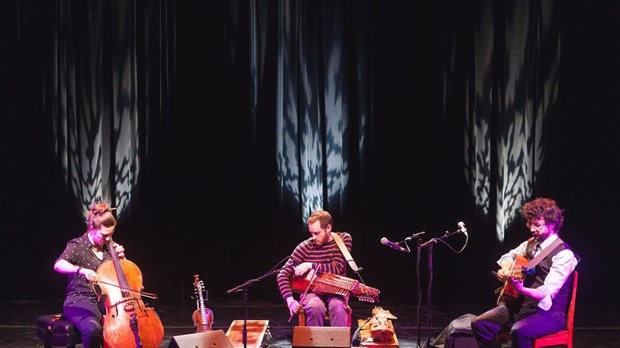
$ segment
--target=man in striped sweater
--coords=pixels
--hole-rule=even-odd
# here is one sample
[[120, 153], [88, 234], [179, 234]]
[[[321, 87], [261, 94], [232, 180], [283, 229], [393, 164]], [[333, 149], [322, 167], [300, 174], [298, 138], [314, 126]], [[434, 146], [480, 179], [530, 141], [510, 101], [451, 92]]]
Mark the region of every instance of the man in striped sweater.
[[[280, 292], [288, 307], [291, 317], [297, 313], [302, 305], [306, 315], [306, 326], [323, 326], [326, 312], [329, 312], [330, 326], [347, 326], [348, 317], [346, 300], [343, 296], [334, 294], [316, 294], [309, 291], [299, 301], [294, 298], [291, 285], [293, 277], [305, 277], [312, 270], [318, 273], [330, 273], [342, 276], [346, 276], [347, 263], [344, 257], [332, 235], [332, 217], [327, 211], [317, 210], [311, 214], [307, 221], [308, 227], [311, 237], [298, 244], [286, 264], [277, 275], [277, 282]], [[352, 240], [350, 234], [343, 232], [337, 232], [342, 239], [347, 249], [351, 252]], [[304, 289], [294, 289], [300, 291]]]

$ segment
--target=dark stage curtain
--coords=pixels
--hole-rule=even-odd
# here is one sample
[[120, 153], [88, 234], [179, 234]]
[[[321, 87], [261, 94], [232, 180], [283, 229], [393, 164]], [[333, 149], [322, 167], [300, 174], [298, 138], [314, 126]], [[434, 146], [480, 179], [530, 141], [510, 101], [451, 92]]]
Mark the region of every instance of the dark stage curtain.
[[464, 115], [464, 173], [479, 216], [495, 223], [496, 238], [502, 242], [510, 225], [519, 215], [519, 208], [536, 193], [545, 191], [540, 184], [545, 174], [543, 170], [555, 150], [553, 139], [557, 131], [559, 112], [558, 104], [561, 49], [561, 6], [552, 1], [518, 1], [499, 3], [492, 1], [478, 1], [479, 5], [468, 20], [462, 20], [462, 14], [470, 11], [464, 6], [447, 18], [448, 35], [444, 38], [444, 111], [448, 114]]
[[251, 122], [251, 135], [253, 146], [265, 136], [260, 130], [267, 125], [274, 128], [269, 134], [274, 136], [271, 155], [276, 162], [277, 192], [280, 207], [285, 215], [292, 215], [299, 226], [303, 227], [310, 212], [320, 208], [329, 210], [338, 216], [346, 209], [349, 199], [347, 192], [352, 180], [363, 173], [370, 139], [371, 93], [370, 81], [371, 75], [372, 16], [370, 1], [230, 1], [226, 7], [225, 25], [228, 36], [227, 46], [234, 68], [246, 72], [239, 75], [246, 80]]
[[[364, 279], [389, 299], [413, 301], [416, 287], [426, 283], [425, 274], [416, 275], [414, 253], [402, 255], [378, 243], [382, 236], [395, 241], [425, 229], [428, 239], [457, 228], [457, 221], [465, 221], [476, 240], [459, 256], [438, 245], [434, 294], [436, 299], [491, 297], [483, 292], [496, 286], [491, 277], [471, 283], [471, 264], [494, 270], [496, 257], [510, 244], [527, 236], [518, 212], [524, 202], [537, 195], [554, 196], [572, 217], [581, 209], [620, 208], [614, 199], [619, 126], [600, 115], [617, 115], [618, 64], [610, 53], [618, 50], [618, 36], [606, 14], [620, 13], [611, 2], [581, 10], [564, 2], [541, 0], [499, 2], [489, 0], [436, 2], [353, 0], [216, 0], [194, 1], [156, 0], [95, 0], [69, 1], [11, 0], [0, 3], [0, 108], [0, 161], [6, 164], [0, 182], [0, 226], [17, 235], [17, 245], [0, 247], [1, 256], [29, 258], [27, 269], [42, 275], [40, 281], [55, 290], [45, 296], [38, 286], [17, 294], [3, 281], [0, 298], [62, 297], [63, 280], [49, 270], [67, 240], [82, 232], [85, 209], [99, 199], [118, 207], [119, 234], [131, 258], [144, 267], [147, 290], [164, 297], [189, 298], [194, 273], [205, 279], [213, 299], [230, 299], [225, 290], [268, 271], [307, 235], [304, 219], [316, 208], [328, 209], [335, 217], [335, 229], [354, 233], [354, 258], [364, 269]], [[253, 289], [255, 298], [280, 299], [273, 278]], [[590, 228], [582, 217], [567, 223], [567, 238], [583, 243], [585, 238], [570, 229]], [[595, 181], [585, 169], [602, 165], [607, 175]], [[579, 103], [578, 95], [597, 100], [596, 113]], [[598, 189], [594, 190], [573, 184], [584, 180]], [[588, 55], [579, 54], [580, 44], [591, 48]], [[613, 245], [599, 237], [601, 251]], [[29, 285], [25, 271], [18, 281]], [[599, 88], [586, 91], [578, 83]], [[594, 208], [582, 202], [597, 201]], [[567, 175], [577, 167], [577, 177]]]
[[102, 200], [117, 208], [117, 216], [121, 217], [130, 204], [141, 172], [145, 165], [153, 139], [159, 129], [160, 120], [169, 115], [172, 98], [171, 84], [174, 80], [175, 66], [174, 37], [174, 7], [166, 1], [71, 1], [58, 0], [55, 4], [49, 57], [50, 63], [45, 92], [46, 110], [52, 118], [56, 153], [61, 163], [64, 178], [85, 217], [92, 203]]

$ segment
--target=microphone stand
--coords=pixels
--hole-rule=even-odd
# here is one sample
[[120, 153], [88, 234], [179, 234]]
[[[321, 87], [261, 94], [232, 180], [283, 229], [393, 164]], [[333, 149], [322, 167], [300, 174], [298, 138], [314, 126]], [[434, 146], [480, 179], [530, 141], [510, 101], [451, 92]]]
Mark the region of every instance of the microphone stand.
[[[407, 246], [406, 242], [415, 239], [417, 246], [416, 271], [417, 280], [417, 298], [416, 315], [418, 327], [417, 328], [417, 343], [416, 348], [420, 348], [420, 330], [421, 332], [420, 323], [420, 312], [421, 304], [420, 271], [420, 266], [421, 244], [421, 236], [427, 232], [423, 231], [414, 234], [414, 235], [407, 237], [402, 241], [395, 244], [405, 243]], [[408, 245], [406, 250], [401, 250], [399, 251], [410, 252]], [[382, 239], [382, 244], [384, 244]]]
[[[429, 251], [428, 256], [428, 275], [427, 304], [427, 336], [425, 344], [426, 347], [430, 343], [431, 327], [432, 284], [433, 276], [433, 263], [432, 259], [433, 247], [438, 241], [442, 241], [457, 233], [462, 233], [462, 230], [458, 230], [453, 232], [447, 232], [441, 237], [437, 238], [433, 238], [423, 243], [418, 239], [417, 254], [417, 265], [418, 279], [419, 279], [420, 260], [421, 248], [428, 248]], [[417, 328], [417, 348], [423, 348], [420, 344], [420, 340], [421, 326], [419, 318], [419, 314], [421, 302], [420, 283], [418, 280], [418, 287], [417, 319], [418, 323]]]
[[421, 239], [417, 239], [417, 245], [416, 272], [418, 280], [417, 285], [417, 302], [416, 309], [417, 331], [417, 341], [416, 348], [420, 348], [420, 340], [421, 324], [420, 317], [421, 301], [421, 297], [420, 278], [421, 280], [420, 273], [420, 267], [421, 257], [420, 259], [421, 251]]
[[277, 274], [281, 269], [276, 269], [270, 271], [264, 275], [260, 277], [255, 279], [251, 279], [242, 284], [235, 287], [227, 291], [227, 294], [230, 294], [238, 292], [243, 291], [244, 307], [244, 322], [242, 334], [242, 341], [245, 348], [247, 348], [247, 327], [248, 305], [248, 288], [255, 283], [260, 281], [274, 274]]

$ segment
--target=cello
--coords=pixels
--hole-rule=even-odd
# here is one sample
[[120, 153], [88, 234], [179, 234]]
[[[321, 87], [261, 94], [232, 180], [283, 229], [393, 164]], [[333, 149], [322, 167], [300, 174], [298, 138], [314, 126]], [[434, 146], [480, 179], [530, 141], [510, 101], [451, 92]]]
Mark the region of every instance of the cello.
[[104, 347], [113, 348], [127, 348], [131, 347], [144, 348], [157, 348], [162, 341], [164, 336], [163, 325], [158, 315], [153, 309], [145, 305], [140, 294], [143, 287], [141, 271], [136, 264], [126, 259], [120, 260], [115, 250], [112, 238], [107, 241], [111, 259], [100, 265], [97, 270], [98, 283], [102, 291], [100, 298], [104, 299], [106, 313], [103, 318], [103, 327]]

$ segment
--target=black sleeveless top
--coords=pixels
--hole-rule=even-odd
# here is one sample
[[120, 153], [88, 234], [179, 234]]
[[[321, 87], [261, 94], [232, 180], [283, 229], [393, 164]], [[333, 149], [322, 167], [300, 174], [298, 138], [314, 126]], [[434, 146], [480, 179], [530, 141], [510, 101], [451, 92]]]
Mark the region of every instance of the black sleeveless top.
[[[535, 274], [524, 277], [524, 287], [536, 288], [543, 285], [544, 281], [549, 273], [552, 265], [552, 259], [555, 255], [564, 250], [571, 250], [570, 246], [565, 242], [562, 242], [535, 266]], [[572, 291], [574, 272], [572, 272], [567, 279], [558, 292], [552, 300], [552, 305], [549, 311], [556, 311], [566, 313], [569, 307]], [[528, 306], [536, 307], [539, 301], [526, 296], [519, 295]], [[537, 242], [535, 240], [531, 239], [527, 247], [528, 261], [532, 259], [533, 249]]]

